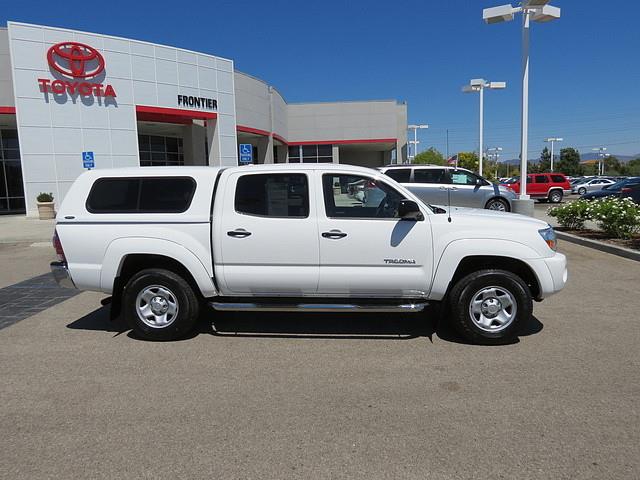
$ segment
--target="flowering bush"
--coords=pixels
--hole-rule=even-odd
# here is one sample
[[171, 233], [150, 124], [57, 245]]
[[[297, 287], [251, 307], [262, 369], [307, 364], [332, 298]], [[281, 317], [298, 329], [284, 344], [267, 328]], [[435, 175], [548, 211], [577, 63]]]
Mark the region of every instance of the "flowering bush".
[[627, 239], [631, 238], [640, 231], [640, 207], [629, 198], [622, 199], [609, 197], [595, 201], [588, 208], [589, 218], [598, 224], [599, 228], [612, 237]]
[[584, 228], [585, 221], [589, 220], [588, 210], [590, 206], [590, 202], [586, 200], [575, 200], [577, 201], [567, 203], [563, 205], [550, 208], [548, 212], [550, 216], [557, 218], [559, 224], [564, 227], [574, 230], [578, 230]]
[[611, 237], [627, 239], [631, 238], [640, 231], [640, 207], [629, 198], [621, 199], [613, 197], [609, 197], [591, 201], [585, 200], [577, 200], [561, 206], [550, 208], [548, 213], [551, 217], [556, 217], [561, 226], [577, 230], [583, 228], [586, 220], [594, 221], [602, 231]]

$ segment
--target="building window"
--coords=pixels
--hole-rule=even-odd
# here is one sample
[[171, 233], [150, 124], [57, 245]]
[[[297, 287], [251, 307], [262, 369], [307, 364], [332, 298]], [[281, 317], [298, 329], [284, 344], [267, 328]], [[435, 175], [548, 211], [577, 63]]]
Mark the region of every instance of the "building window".
[[170, 137], [151, 135], [141, 135], [138, 136], [140, 160], [140, 166], [180, 166], [184, 164], [183, 139], [178, 137]]
[[332, 149], [332, 145], [326, 145], [309, 145], [289, 146], [289, 163], [300, 163], [301, 161], [304, 163], [333, 163]]
[[25, 213], [25, 203], [19, 147], [17, 130], [0, 130], [0, 214], [15, 213]]

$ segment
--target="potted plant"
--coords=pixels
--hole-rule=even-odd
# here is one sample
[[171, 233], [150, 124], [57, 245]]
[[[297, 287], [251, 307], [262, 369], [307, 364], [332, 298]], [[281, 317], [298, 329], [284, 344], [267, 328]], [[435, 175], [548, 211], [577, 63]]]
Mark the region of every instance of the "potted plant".
[[39, 215], [39, 219], [43, 220], [48, 219], [55, 219], [54, 198], [52, 193], [45, 193], [41, 192], [36, 198]]

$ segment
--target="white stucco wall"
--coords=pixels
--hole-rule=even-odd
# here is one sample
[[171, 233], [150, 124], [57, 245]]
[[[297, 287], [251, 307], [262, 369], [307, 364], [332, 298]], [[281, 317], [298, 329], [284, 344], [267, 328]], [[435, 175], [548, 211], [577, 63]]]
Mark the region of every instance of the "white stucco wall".
[[[35, 210], [35, 198], [39, 192], [53, 192], [57, 202], [61, 201], [73, 180], [83, 171], [81, 151], [94, 151], [96, 168], [107, 168], [139, 165], [135, 105], [185, 109], [176, 102], [178, 94], [217, 99], [217, 124], [215, 130], [215, 164], [237, 165], [235, 105], [233, 64], [230, 60], [166, 46], [102, 35], [57, 28], [8, 22], [8, 31], [16, 110], [27, 210]], [[37, 78], [62, 78], [47, 64], [46, 53], [53, 44], [65, 41], [83, 42], [97, 49], [105, 59], [105, 71], [95, 80], [99, 83], [112, 85], [117, 95], [113, 101], [105, 101], [105, 97], [42, 93]]]

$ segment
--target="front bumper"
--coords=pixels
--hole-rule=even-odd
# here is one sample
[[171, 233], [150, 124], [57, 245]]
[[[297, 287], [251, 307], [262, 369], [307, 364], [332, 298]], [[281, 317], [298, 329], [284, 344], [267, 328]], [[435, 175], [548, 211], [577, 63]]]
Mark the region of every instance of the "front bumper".
[[76, 288], [74, 283], [69, 272], [66, 262], [57, 261], [55, 262], [51, 262], [50, 267], [52, 273], [54, 278], [59, 286], [66, 288]]
[[554, 256], [543, 259], [549, 271], [551, 279], [550, 289], [546, 292], [546, 296], [556, 293], [563, 289], [568, 279], [567, 261], [565, 255], [556, 252]]

